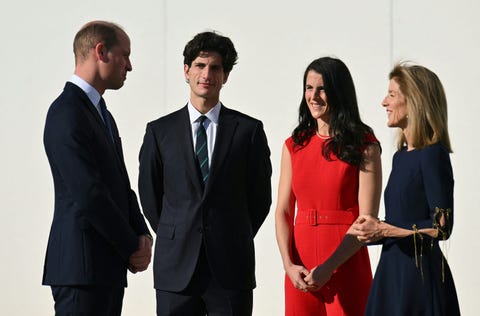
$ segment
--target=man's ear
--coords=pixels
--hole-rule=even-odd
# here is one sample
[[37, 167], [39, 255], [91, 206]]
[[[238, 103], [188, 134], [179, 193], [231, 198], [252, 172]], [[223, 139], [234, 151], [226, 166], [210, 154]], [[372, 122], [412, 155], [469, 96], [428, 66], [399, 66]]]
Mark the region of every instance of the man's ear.
[[184, 72], [185, 80], [188, 84], [189, 80], [189, 66], [186, 64], [184, 64]]
[[224, 81], [223, 79], [223, 84], [225, 84], [227, 82], [230, 72], [226, 73], [225, 72]]
[[107, 50], [104, 44], [100, 42], [95, 45], [94, 50], [96, 56], [98, 60], [100, 60], [104, 62], [108, 62], [107, 51]]

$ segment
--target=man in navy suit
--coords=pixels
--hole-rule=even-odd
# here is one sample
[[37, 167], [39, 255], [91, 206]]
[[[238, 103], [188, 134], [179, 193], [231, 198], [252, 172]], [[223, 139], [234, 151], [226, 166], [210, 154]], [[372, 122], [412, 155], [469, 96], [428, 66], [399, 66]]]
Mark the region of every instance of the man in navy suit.
[[256, 286], [255, 271], [254, 237], [267, 216], [271, 203], [271, 173], [270, 152], [262, 123], [258, 120], [224, 106], [219, 100], [220, 92], [237, 60], [237, 53], [230, 39], [213, 32], [205, 32], [196, 35], [184, 48], [184, 75], [190, 87], [190, 98], [188, 104], [179, 110], [148, 124], [140, 155], [139, 192], [145, 215], [157, 234], [154, 261], [154, 283], [157, 299], [157, 315], [181, 316], [214, 315], [221, 316], [252, 315], [252, 290]]
[[55, 207], [44, 266], [43, 285], [51, 285], [56, 315], [120, 315], [124, 291], [127, 284], [127, 268], [134, 273], [147, 269], [151, 256], [151, 236], [139, 207], [135, 193], [131, 189], [124, 161], [121, 142], [114, 119], [107, 110], [102, 95], [106, 89], [118, 89], [123, 86], [127, 72], [133, 70], [129, 59], [130, 51], [130, 40], [126, 33], [116, 24], [102, 21], [93, 21], [84, 25], [76, 35], [74, 41], [75, 67], [74, 75], [66, 84], [62, 93], [51, 105], [47, 115], [44, 133], [44, 143], [53, 176], [55, 192]]

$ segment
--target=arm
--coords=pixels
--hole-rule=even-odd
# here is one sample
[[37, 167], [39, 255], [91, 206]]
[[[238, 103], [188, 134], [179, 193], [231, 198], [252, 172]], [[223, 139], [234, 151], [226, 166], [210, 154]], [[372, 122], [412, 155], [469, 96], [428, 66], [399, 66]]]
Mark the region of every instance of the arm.
[[[133, 229], [139, 237], [138, 240], [138, 249], [129, 257], [128, 268], [132, 273], [140, 272], [146, 270], [151, 260], [151, 249], [153, 240], [146, 224], [145, 219], [140, 210], [138, 203], [137, 197], [134, 191], [130, 189], [129, 192], [129, 222]], [[114, 137], [116, 140], [117, 151], [120, 153], [121, 161], [125, 174], [128, 174], [124, 161], [123, 149], [121, 145], [121, 141], [119, 136], [119, 132], [114, 118], [110, 116], [111, 119]], [[128, 185], [130, 188], [130, 182], [128, 178]]]
[[[134, 191], [131, 188], [129, 191], [129, 221], [133, 229], [134, 229], [138, 236], [143, 235], [149, 235], [149, 231], [145, 221], [145, 219], [140, 210], [138, 203], [137, 197]], [[129, 188], [131, 187], [130, 182], [128, 178], [128, 172], [124, 161], [124, 157], [121, 139], [120, 137], [118, 128], [115, 120], [112, 115], [108, 112], [112, 126], [112, 130], [115, 141], [115, 146], [118, 153], [121, 159], [120, 160], [124, 171], [127, 176], [127, 180]]]
[[271, 179], [272, 169], [270, 159], [270, 151], [262, 123], [259, 122], [255, 130], [252, 140], [252, 149], [250, 150], [249, 167], [248, 203], [249, 203], [248, 207], [252, 224], [252, 229], [255, 236], [267, 216], [272, 202], [271, 193]]
[[307, 290], [307, 285], [303, 278], [310, 273], [305, 267], [299, 265], [295, 265], [292, 260], [292, 242], [293, 226], [295, 211], [295, 198], [292, 192], [291, 184], [292, 178], [292, 170], [290, 154], [285, 144], [282, 149], [281, 170], [278, 191], [277, 205], [275, 213], [276, 235], [277, 242], [282, 258], [284, 268], [286, 272], [296, 289]]
[[139, 206], [137, 197], [134, 191], [130, 189], [130, 221], [131, 225], [136, 232], [138, 236], [143, 235], [150, 235], [150, 232], [146, 224], [144, 216], [142, 214]]
[[129, 264], [128, 269], [133, 273], [140, 272], [146, 270], [151, 260], [152, 252], [153, 239], [148, 229], [143, 216], [141, 213], [135, 193], [131, 189], [130, 204], [131, 202], [130, 222], [133, 227], [136, 231], [139, 238], [138, 246], [138, 250], [131, 255], [129, 259]]
[[95, 146], [96, 140], [91, 128], [85, 123], [89, 121], [80, 111], [67, 110], [50, 114], [45, 130], [45, 146], [54, 170], [61, 181], [61, 185], [65, 187], [74, 206], [78, 221], [83, 229], [92, 228], [105, 239], [126, 262], [132, 253], [138, 248], [138, 238], [136, 232], [132, 228], [126, 215], [116, 203], [111, 194], [110, 188], [101, 174], [102, 167], [97, 154], [98, 150]]
[[[382, 177], [380, 153], [380, 147], [376, 144], [371, 144], [366, 149], [364, 153], [365, 161], [359, 172], [359, 191], [358, 195], [360, 216], [368, 216], [376, 218], [378, 214], [379, 203], [381, 194], [382, 181]], [[305, 280], [316, 291], [328, 281], [335, 270], [359, 250], [362, 245], [355, 236], [353, 228], [355, 224], [352, 224], [342, 241], [332, 255], [322, 264], [313, 269], [311, 274], [306, 277]]]
[[358, 219], [354, 229], [360, 240], [364, 242], [375, 242], [382, 238], [389, 237], [400, 238], [409, 236], [419, 233], [438, 239], [448, 239], [450, 235], [453, 224], [453, 175], [450, 160], [448, 154], [444, 148], [440, 146], [433, 146], [422, 149], [421, 166], [425, 192], [430, 211], [430, 217], [415, 223], [412, 229], [404, 227], [398, 227], [371, 217], [366, 216]]
[[144, 213], [148, 220], [152, 228], [156, 233], [162, 207], [163, 193], [163, 166], [154, 133], [150, 124], [146, 127], [146, 132], [140, 152], [139, 159], [139, 181], [138, 179], [139, 194]]
[[371, 243], [376, 242], [384, 238], [390, 237], [394, 237], [399, 238], [406, 237], [414, 234], [414, 231], [392, 225], [380, 220], [375, 217], [367, 215], [360, 215], [352, 227], [353, 233], [357, 236], [358, 240], [364, 243]]
[[[367, 215], [363, 215], [359, 217], [352, 227], [354, 234], [358, 236], [358, 240], [364, 243], [372, 243], [384, 238], [401, 238], [413, 235], [419, 233], [435, 238], [443, 237], [439, 233], [443, 228], [447, 226], [447, 220], [451, 215], [440, 210], [437, 214], [433, 215], [439, 226], [434, 228], [435, 224], [430, 228], [419, 228], [415, 225], [416, 229], [409, 229], [398, 227], [383, 221], [378, 220], [378, 218]], [[447, 239], [450, 232], [445, 228], [445, 239]]]
[[430, 218], [422, 223], [417, 223], [418, 232], [428, 235], [439, 240], [445, 240], [449, 238], [453, 227], [453, 201], [454, 181], [452, 168], [448, 151], [442, 145], [438, 144], [425, 148], [421, 160], [422, 173], [427, 202], [429, 206], [430, 214]]

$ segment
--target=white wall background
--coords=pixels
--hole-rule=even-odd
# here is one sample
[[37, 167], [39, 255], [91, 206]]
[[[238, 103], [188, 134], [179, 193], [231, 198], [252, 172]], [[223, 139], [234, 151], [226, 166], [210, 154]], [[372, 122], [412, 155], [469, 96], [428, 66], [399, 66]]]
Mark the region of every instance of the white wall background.
[[[387, 129], [385, 113], [380, 104], [388, 85], [387, 75], [394, 61], [409, 59], [425, 65], [437, 73], [444, 84], [449, 102], [450, 130], [454, 151], [452, 158], [456, 182], [455, 194], [456, 222], [453, 235], [447, 246], [448, 259], [454, 274], [463, 315], [477, 315], [480, 278], [476, 268], [479, 255], [478, 228], [480, 198], [478, 180], [480, 176], [478, 130], [480, 68], [477, 61], [480, 51], [480, 2], [473, 0], [408, 0], [326, 1], [322, 0], [266, 1], [243, 0], [236, 2], [221, 0], [188, 1], [176, 0], [99, 1], [89, 0], [78, 2], [63, 0], [28, 1], [1, 1], [0, 32], [3, 42], [0, 54], [3, 75], [0, 79], [0, 195], [0, 246], [3, 251], [0, 262], [0, 315], [53, 315], [53, 303], [49, 288], [40, 286], [44, 255], [53, 210], [53, 185], [42, 142], [43, 125], [48, 106], [60, 92], [74, 68], [72, 45], [74, 35], [85, 22], [95, 19], [109, 20], [122, 24], [131, 37], [133, 69], [123, 90], [106, 93], [107, 102], [118, 123], [123, 140], [126, 161], [132, 183], [136, 189], [139, 150], [147, 122], [183, 106], [187, 102], [188, 88], [183, 79], [182, 51], [186, 42], [199, 32], [214, 29], [231, 38], [236, 46], [240, 59], [223, 91], [222, 100], [226, 105], [261, 119], [264, 123], [272, 152], [273, 175], [272, 184], [275, 192], [277, 187], [281, 146], [295, 125], [302, 89], [302, 72], [312, 59], [326, 55], [338, 56], [349, 66], [355, 81], [363, 119], [373, 127], [383, 146], [384, 184], [390, 171], [395, 132]], [[254, 292], [254, 316], [283, 315], [283, 271], [274, 236], [274, 202], [270, 215], [256, 238], [258, 287]], [[145, 273], [130, 276], [124, 302], [124, 315], [154, 315], [155, 300], [151, 266]], [[380, 247], [372, 247], [370, 251], [373, 265], [379, 260]]]

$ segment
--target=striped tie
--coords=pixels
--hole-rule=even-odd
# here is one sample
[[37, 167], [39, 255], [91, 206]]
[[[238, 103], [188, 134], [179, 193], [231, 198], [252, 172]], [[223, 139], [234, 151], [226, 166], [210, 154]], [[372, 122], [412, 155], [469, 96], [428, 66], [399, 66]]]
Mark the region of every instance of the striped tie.
[[208, 155], [207, 140], [206, 131], [203, 123], [207, 117], [202, 115], [199, 119], [199, 125], [196, 132], [196, 141], [195, 152], [200, 169], [202, 177], [203, 183], [207, 182], [209, 172]]

